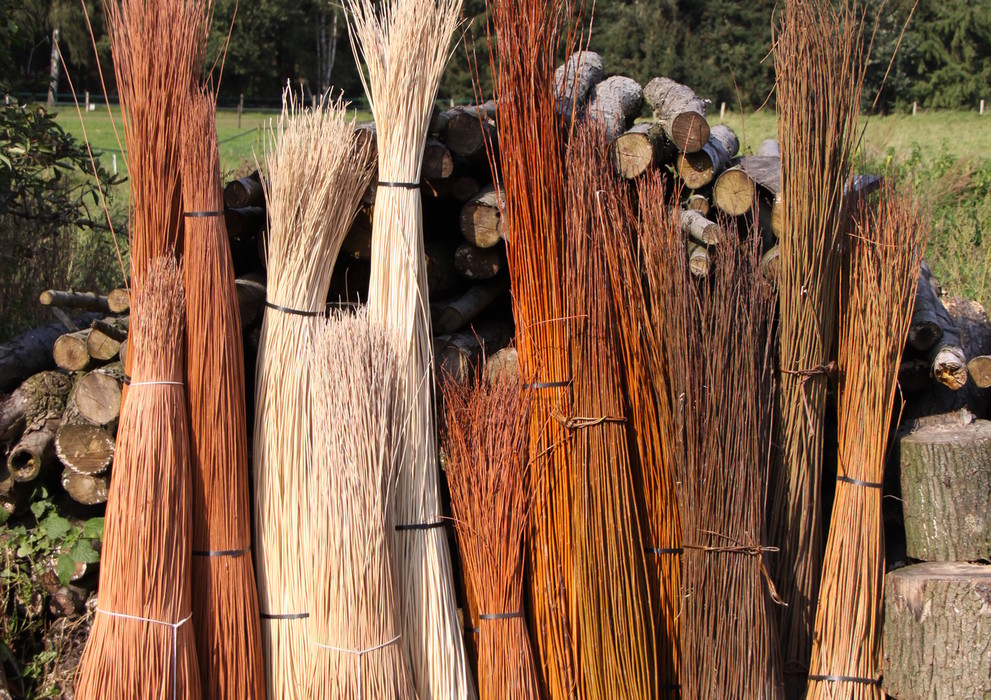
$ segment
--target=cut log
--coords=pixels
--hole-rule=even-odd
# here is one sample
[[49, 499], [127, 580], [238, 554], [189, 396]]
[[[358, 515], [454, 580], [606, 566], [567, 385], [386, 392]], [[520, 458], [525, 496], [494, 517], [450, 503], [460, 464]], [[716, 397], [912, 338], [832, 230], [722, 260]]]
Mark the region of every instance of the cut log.
[[426, 240], [424, 246], [427, 271], [428, 295], [429, 299], [441, 299], [460, 293], [468, 284], [455, 268], [454, 258], [457, 245], [448, 240]]
[[86, 505], [98, 505], [106, 502], [109, 489], [109, 475], [86, 475], [65, 468], [62, 475], [62, 485], [67, 494], [78, 503]]
[[690, 195], [685, 202], [685, 208], [689, 210], [696, 210], [704, 216], [707, 216], [710, 210], [710, 203], [709, 198], [704, 195], [695, 193]]
[[504, 268], [504, 251], [502, 247], [480, 248], [469, 243], [464, 243], [458, 246], [454, 256], [454, 266], [458, 273], [467, 280], [475, 281], [492, 279]]
[[342, 242], [340, 254], [358, 260], [371, 261], [372, 221], [373, 207], [363, 206], [357, 213], [347, 234]]
[[90, 357], [99, 362], [107, 362], [117, 357], [122, 342], [127, 339], [129, 317], [108, 317], [104, 319], [98, 319], [93, 322], [87, 341], [87, 351]]
[[[64, 333], [65, 328], [60, 322], [28, 331], [1, 345], [0, 346], [0, 391], [9, 391], [27, 378], [37, 373], [54, 367], [53, 346], [58, 337]], [[99, 314], [89, 313], [76, 318], [77, 323], [88, 326]]]
[[519, 376], [519, 361], [518, 352], [515, 346], [510, 346], [501, 349], [492, 354], [487, 357], [485, 367], [488, 381], [493, 383], [502, 380], [506, 380], [513, 379]]
[[56, 455], [66, 468], [81, 474], [97, 475], [105, 472], [110, 466], [113, 460], [115, 449], [114, 437], [103, 427], [95, 425], [77, 415], [64, 418], [56, 433], [54, 445]]
[[968, 358], [991, 354], [991, 322], [984, 308], [979, 302], [961, 297], [949, 296], [942, 299], [944, 306], [955, 322], [960, 335], [961, 347]]
[[254, 272], [240, 277], [235, 280], [235, 288], [238, 304], [240, 319], [240, 325], [242, 330], [261, 318], [266, 297], [266, 278], [263, 272]]
[[781, 237], [783, 226], [783, 213], [784, 211], [783, 196], [781, 192], [774, 194], [774, 199], [771, 211], [771, 227], [772, 231], [777, 238]]
[[756, 195], [756, 187], [753, 180], [741, 166], [734, 166], [721, 173], [716, 180], [713, 187], [713, 202], [718, 209], [732, 216], [742, 216], [752, 209]]
[[451, 153], [441, 141], [430, 136], [425, 142], [421, 173], [421, 178], [425, 180], [438, 180], [451, 177], [454, 172], [454, 161]]
[[599, 54], [589, 51], [575, 52], [560, 66], [555, 70], [555, 108], [559, 114], [571, 117], [581, 114], [592, 87], [604, 79], [603, 60]]
[[779, 157], [767, 156], [743, 156], [738, 164], [750, 177], [754, 182], [775, 196], [781, 192], [781, 165]]
[[32, 376], [26, 380], [8, 397], [0, 405], [0, 442], [11, 443], [28, 427], [49, 416], [61, 414], [65, 410], [66, 404], [72, 385], [71, 379], [66, 375], [57, 371], [45, 371]]
[[249, 176], [228, 182], [224, 189], [223, 197], [225, 208], [236, 209], [247, 207], [265, 207], [265, 200], [264, 189], [257, 171]]
[[968, 425], [934, 426], [913, 431], [899, 439], [902, 493], [907, 552], [910, 558], [925, 561], [968, 561], [991, 558], [991, 421], [978, 420]]
[[460, 381], [466, 379], [479, 364], [482, 353], [493, 353], [509, 344], [512, 338], [512, 327], [510, 323], [501, 321], [484, 321], [473, 325], [467, 329], [451, 335], [435, 336], [435, 364], [439, 376], [449, 375]]
[[490, 282], [473, 285], [462, 295], [442, 305], [438, 313], [434, 328], [436, 334], [449, 334], [462, 328], [480, 315], [484, 311], [509, 288], [508, 277], [503, 276]]
[[766, 251], [761, 258], [760, 267], [764, 278], [774, 285], [777, 285], [779, 279], [780, 263], [780, 249], [777, 244]]
[[264, 207], [245, 207], [236, 209], [225, 209], [224, 218], [228, 236], [239, 241], [245, 241], [256, 237], [267, 225], [266, 211]]
[[55, 342], [53, 349], [53, 355], [57, 366], [64, 370], [71, 372], [83, 371], [89, 368], [94, 362], [89, 354], [87, 345], [91, 329], [87, 328], [82, 330], [61, 335]]
[[7, 460], [8, 471], [15, 481], [22, 482], [31, 482], [39, 478], [43, 472], [56, 463], [54, 444], [54, 437], [62, 418], [56, 416], [48, 418], [32, 428], [25, 431], [20, 440], [11, 451]]
[[689, 189], [697, 189], [709, 184], [720, 173], [727, 168], [739, 149], [739, 141], [734, 131], [728, 126], [720, 124], [712, 127], [708, 141], [701, 149], [693, 153], [685, 153], [678, 155], [676, 163], [676, 171]]
[[462, 175], [452, 179], [448, 187], [448, 195], [460, 203], [466, 203], [482, 189], [477, 178], [467, 175]]
[[991, 387], [991, 355], [983, 355], [972, 358], [968, 363], [968, 369], [971, 379], [977, 387], [984, 389]]
[[635, 80], [622, 76], [612, 76], [598, 83], [592, 88], [586, 110], [587, 115], [605, 127], [607, 139], [611, 141], [624, 132], [641, 111], [643, 106], [643, 89]]
[[86, 311], [109, 312], [108, 297], [89, 292], [80, 292], [53, 290], [46, 290], [40, 294], [40, 304], [47, 306], [55, 306], [65, 308], [72, 308]]
[[708, 276], [711, 266], [710, 257], [708, 251], [704, 246], [693, 243], [689, 243], [688, 247], [689, 263], [689, 271], [693, 276], [701, 278]]
[[624, 133], [618, 136], [614, 142], [611, 151], [614, 168], [619, 175], [627, 179], [633, 179], [643, 174], [649, 169], [671, 161], [676, 156], [677, 151], [667, 137], [659, 122], [636, 124]]
[[501, 190], [496, 190], [492, 184], [482, 190], [468, 201], [461, 210], [460, 219], [460, 227], [463, 237], [470, 243], [479, 248], [492, 248], [504, 239], [505, 232], [502, 214], [502, 210], [505, 206], [505, 199]]
[[960, 563], [926, 563], [897, 569], [886, 576], [883, 635], [884, 667], [883, 688], [888, 695], [899, 700], [962, 699], [991, 698], [991, 607], [991, 566]]
[[699, 150], [709, 140], [710, 130], [705, 117], [706, 103], [697, 97], [691, 89], [667, 78], [660, 77], [652, 80], [644, 89], [644, 98], [654, 111], [655, 118], [660, 121], [668, 137], [681, 152], [690, 153]]
[[108, 305], [110, 313], [118, 315], [129, 313], [129, 294], [127, 290], [122, 288], [118, 288], [111, 291], [108, 295]]
[[681, 210], [680, 215], [680, 224], [683, 232], [699, 243], [708, 246], [716, 245], [723, 241], [726, 235], [722, 227], [708, 219], [696, 210]]
[[122, 342], [118, 352], [118, 359], [122, 366], [126, 366], [126, 357], [127, 353], [128, 341], [126, 340]]
[[486, 152], [486, 144], [495, 145], [496, 139], [495, 126], [479, 116], [477, 112], [473, 113], [460, 110], [451, 117], [443, 134], [443, 141], [451, 153], [465, 157], [484, 156]]
[[760, 143], [756, 151], [756, 155], [761, 156], [767, 156], [779, 158], [779, 160], [781, 155], [779, 142], [775, 139], [769, 138]]
[[119, 362], [90, 372], [79, 379], [69, 399], [77, 411], [88, 420], [97, 425], [107, 425], [116, 420], [120, 412], [123, 370]]

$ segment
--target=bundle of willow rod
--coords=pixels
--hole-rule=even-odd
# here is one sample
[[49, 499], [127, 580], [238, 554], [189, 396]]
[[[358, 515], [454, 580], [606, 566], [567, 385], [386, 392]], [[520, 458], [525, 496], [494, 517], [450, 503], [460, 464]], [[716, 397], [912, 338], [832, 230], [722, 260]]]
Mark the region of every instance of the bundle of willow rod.
[[462, 384], [448, 377], [443, 384], [445, 470], [450, 488], [452, 509], [465, 570], [479, 607], [479, 693], [481, 700], [537, 700], [541, 697], [535, 662], [523, 613], [523, 548], [528, 509], [529, 472], [526, 453], [529, 431], [531, 394], [518, 377], [504, 378], [490, 384], [483, 369]]
[[182, 157], [182, 193], [185, 212], [186, 377], [189, 408], [193, 483], [192, 563], [194, 623], [204, 697], [264, 698], [264, 679], [257, 593], [251, 549], [244, 360], [233, 268], [224, 218], [215, 107], [212, 95], [194, 89], [185, 112]]
[[430, 116], [461, 9], [461, 0], [388, 0], [376, 6], [371, 0], [348, 0], [351, 34], [367, 70], [362, 78], [375, 120], [378, 152], [378, 185], [373, 226], [368, 308], [372, 320], [384, 324], [395, 337], [402, 363], [405, 425], [401, 435], [397, 495], [397, 521], [401, 604], [403, 608], [404, 635], [417, 692], [421, 699], [474, 697], [457, 610], [447, 538], [440, 519], [436, 426], [433, 402], [433, 357], [419, 187], [423, 152]]
[[309, 575], [304, 546], [309, 536], [309, 521], [306, 515], [307, 480], [312, 467], [312, 433], [318, 429], [312, 422], [310, 393], [311, 377], [309, 343], [318, 316], [324, 313], [332, 270], [341, 245], [371, 176], [372, 157], [368, 142], [356, 137], [342, 102], [323, 102], [316, 111], [300, 111], [289, 98], [266, 148], [265, 160], [268, 173], [266, 195], [269, 220], [267, 255], [267, 305], [261, 333], [256, 372], [253, 466], [256, 568], [268, 697], [286, 699], [301, 697], [309, 650], [306, 637]]
[[144, 0], [108, 0], [103, 3], [124, 129], [130, 201], [130, 255], [132, 293], [139, 289], [151, 260], [171, 253], [181, 246], [180, 157], [181, 124], [190, 86], [202, 64], [202, 54], [208, 32], [212, 0], [149, 3]]
[[[633, 223], [636, 217], [620, 183], [607, 166], [603, 166], [603, 176], [607, 182], [595, 200], [598, 221], [592, 233], [600, 239], [609, 268], [609, 282], [617, 321], [629, 415], [637, 449], [635, 471], [642, 482], [644, 535], [651, 589], [655, 592], [654, 620], [658, 646], [658, 690], [661, 697], [678, 697], [680, 648], [681, 534], [673, 473], [680, 437], [672, 403], [670, 372], [656, 350], [653, 329], [664, 309], [651, 309], [643, 286], [642, 261]], [[651, 194], [660, 202], [664, 193], [655, 182]]]
[[655, 186], [648, 183], [641, 191], [641, 232], [653, 308], [662, 309], [663, 319], [654, 329], [676, 386], [684, 457], [675, 462], [682, 470], [676, 474], [683, 541], [682, 574], [683, 578], [681, 696], [690, 699], [719, 697], [762, 700], [782, 697], [783, 689], [769, 591], [773, 591], [763, 559], [766, 548], [762, 539], [771, 432], [773, 296], [762, 280], [756, 244], [728, 241], [720, 248], [712, 278], [695, 287], [687, 265], [686, 240]]
[[826, 394], [830, 363], [834, 358], [841, 235], [844, 214], [843, 199], [856, 142], [864, 70], [862, 26], [855, 0], [836, 5], [828, 0], [786, 0], [775, 34], [774, 47], [778, 125], [782, 157], [783, 228], [780, 238], [779, 294], [780, 298], [779, 374], [775, 421], [776, 464], [771, 474], [769, 540], [781, 550], [775, 558], [777, 586], [787, 606], [780, 607], [781, 646], [785, 659], [789, 697], [798, 697], [804, 690], [822, 559], [822, 532], [820, 496]]
[[491, 72], [500, 112], [497, 124], [499, 147], [498, 176], [507, 197], [503, 214], [521, 374], [536, 381], [528, 457], [535, 475], [529, 522], [529, 606], [539, 668], [547, 695], [553, 700], [571, 697], [577, 688], [580, 668], [576, 657], [578, 638], [569, 618], [572, 591], [571, 526], [572, 477], [564, 452], [555, 448], [566, 438], [563, 426], [549, 419], [550, 409], [557, 409], [570, 381], [561, 273], [564, 233], [564, 147], [559, 118], [555, 110], [554, 75], [559, 48], [569, 54], [574, 42], [560, 34], [574, 7], [563, 0], [489, 0], [487, 33], [495, 48], [490, 55]]
[[881, 509], [883, 472], [896, 398], [898, 370], [911, 319], [923, 250], [928, 236], [928, 220], [913, 192], [884, 186], [877, 207], [864, 203], [846, 240], [849, 253], [844, 258], [838, 355], [840, 377], [837, 401], [839, 446], [836, 491], [822, 577], [807, 697], [811, 700], [838, 698], [861, 700], [885, 697], [879, 685], [882, 653], [881, 625], [883, 609], [884, 543]]
[[191, 583], [190, 562], [191, 489], [186, 401], [183, 386], [182, 336], [184, 303], [180, 270], [171, 259], [161, 258], [151, 263], [143, 287], [133, 299], [129, 340], [135, 363], [129, 398], [122, 406], [117, 436], [115, 473], [108, 498], [99, 583], [99, 599], [92, 630], [81, 659], [75, 685], [75, 697], [84, 700], [124, 698], [197, 700], [201, 695], [190, 600]]
[[562, 423], [569, 436], [564, 447], [574, 481], [571, 530], [573, 573], [572, 603], [582, 675], [578, 688], [580, 698], [657, 698], [657, 660], [652, 599], [656, 592], [650, 588], [642, 528], [643, 492], [630, 455], [637, 449], [630, 443], [617, 313], [610, 292], [608, 266], [601, 228], [608, 218], [606, 201], [617, 196], [609, 167], [609, 150], [600, 127], [593, 121], [583, 121], [572, 136], [567, 153], [567, 236], [564, 246], [563, 290], [565, 312], [572, 321], [568, 326], [569, 364], [572, 383], [566, 412], [552, 414], [552, 419]]
[[313, 364], [313, 412], [315, 425], [313, 470], [310, 475], [309, 514], [313, 524], [307, 546], [311, 562], [312, 606], [309, 629], [311, 650], [304, 697], [313, 700], [411, 700], [416, 697], [403, 646], [395, 550], [394, 512], [396, 456], [402, 422], [402, 398], [398, 391], [403, 371], [390, 333], [381, 324], [371, 324], [364, 310], [358, 313], [333, 316], [315, 330]]

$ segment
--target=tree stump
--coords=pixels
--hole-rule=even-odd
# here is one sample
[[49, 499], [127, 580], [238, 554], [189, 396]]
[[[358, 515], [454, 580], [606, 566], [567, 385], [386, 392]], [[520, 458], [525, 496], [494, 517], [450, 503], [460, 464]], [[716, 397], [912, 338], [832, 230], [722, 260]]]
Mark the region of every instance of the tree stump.
[[991, 421], [978, 420], [968, 425], [936, 425], [913, 431], [900, 439], [901, 484], [908, 557], [924, 561], [969, 561], [991, 558]]
[[883, 688], [890, 696], [899, 700], [962, 699], [991, 699], [991, 566], [957, 563], [925, 563], [899, 569], [887, 575], [885, 589]]

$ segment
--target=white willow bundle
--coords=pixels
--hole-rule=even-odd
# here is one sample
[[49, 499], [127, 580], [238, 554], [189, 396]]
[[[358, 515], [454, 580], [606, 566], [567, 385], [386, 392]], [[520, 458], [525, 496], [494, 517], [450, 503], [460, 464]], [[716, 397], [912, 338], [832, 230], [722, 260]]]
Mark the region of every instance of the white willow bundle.
[[309, 622], [310, 652], [305, 697], [311, 700], [412, 700], [416, 697], [403, 648], [395, 552], [394, 510], [396, 454], [401, 423], [400, 364], [390, 336], [381, 324], [370, 324], [365, 310], [356, 314], [335, 315], [317, 329], [314, 342], [313, 369], [313, 414], [315, 423], [313, 469], [310, 476], [309, 511], [312, 527], [307, 543], [312, 564], [312, 607]]
[[431, 111], [462, 6], [460, 0], [389, 0], [377, 5], [370, 0], [348, 0], [352, 36], [368, 70], [362, 78], [376, 123], [379, 180], [372, 237], [371, 268], [368, 308], [372, 320], [385, 324], [397, 344], [403, 371], [404, 429], [402, 433], [397, 495], [398, 562], [405, 637], [416, 689], [421, 700], [466, 698], [474, 695], [459, 624], [446, 533], [440, 526], [437, 447], [433, 401], [432, 352], [419, 183], [424, 145]]
[[130, 699], [153, 700], [199, 700], [201, 693], [191, 610], [191, 484], [188, 421], [184, 388], [182, 347], [184, 304], [181, 273], [171, 258], [159, 258], [149, 263], [142, 287], [134, 298], [130, 329], [130, 351], [134, 372], [128, 399], [122, 404], [116, 446], [116, 465], [108, 500], [100, 571], [98, 607], [76, 679], [75, 697], [84, 700]]
[[899, 365], [911, 320], [923, 252], [928, 234], [928, 220], [914, 193], [884, 187], [875, 210], [865, 205], [858, 214], [852, 233], [848, 236], [849, 252], [843, 266], [843, 292], [840, 299], [839, 367], [841, 374], [837, 399], [839, 446], [836, 491], [822, 575], [807, 695], [808, 700], [871, 700], [885, 697], [880, 687], [884, 562], [884, 545], [881, 507], [883, 474], [896, 399]]
[[330, 278], [341, 243], [357, 211], [359, 199], [370, 179], [372, 159], [368, 142], [357, 138], [341, 102], [322, 103], [317, 111], [299, 111], [289, 99], [264, 154], [268, 173], [266, 192], [269, 220], [267, 256], [267, 305], [259, 345], [256, 379], [253, 469], [257, 579], [268, 697], [282, 699], [301, 698], [307, 662], [308, 571], [303, 543], [307, 541], [306, 490], [312, 459], [312, 422], [310, 398], [309, 341], [317, 316], [324, 312]]

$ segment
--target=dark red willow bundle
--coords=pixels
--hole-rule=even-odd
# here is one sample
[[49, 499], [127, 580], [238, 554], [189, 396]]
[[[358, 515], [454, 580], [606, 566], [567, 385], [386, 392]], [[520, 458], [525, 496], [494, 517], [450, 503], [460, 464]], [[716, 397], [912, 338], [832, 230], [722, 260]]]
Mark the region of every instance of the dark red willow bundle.
[[451, 504], [464, 566], [478, 606], [479, 617], [478, 646], [478, 686], [481, 700], [537, 700], [541, 697], [538, 677], [522, 608], [524, 575], [523, 556], [531, 481], [527, 452], [532, 395], [518, 377], [502, 378], [490, 383], [483, 368], [463, 384], [447, 377], [442, 384], [444, 423], [442, 438], [446, 459], [445, 469], [451, 493]]
[[193, 490], [192, 535], [193, 622], [195, 629], [205, 698], [264, 698], [264, 677], [258, 603], [251, 549], [244, 360], [234, 272], [224, 218], [214, 96], [195, 88], [190, 94], [184, 120], [182, 159], [182, 187], [185, 212], [186, 344], [186, 375], [190, 425]]

